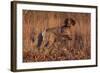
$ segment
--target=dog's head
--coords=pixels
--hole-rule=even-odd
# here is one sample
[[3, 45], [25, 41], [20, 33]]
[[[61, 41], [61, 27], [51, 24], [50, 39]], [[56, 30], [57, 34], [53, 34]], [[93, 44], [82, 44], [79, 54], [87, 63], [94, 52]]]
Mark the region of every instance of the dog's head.
[[70, 18], [66, 18], [64, 21], [64, 26], [62, 27], [69, 27], [70, 29], [70, 27], [75, 25], [76, 23], [74, 19]]

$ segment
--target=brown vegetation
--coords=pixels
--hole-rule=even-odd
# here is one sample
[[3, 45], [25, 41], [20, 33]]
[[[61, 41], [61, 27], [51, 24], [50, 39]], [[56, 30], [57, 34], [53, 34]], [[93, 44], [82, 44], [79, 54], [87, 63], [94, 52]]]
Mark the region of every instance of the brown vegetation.
[[[53, 12], [39, 11], [23, 10], [23, 62], [29, 62], [46, 61], [52, 61], [69, 60], [75, 60], [86, 59], [90, 59], [91, 57], [91, 42], [90, 37], [91, 33], [90, 29], [91, 25], [90, 20], [90, 14], [88, 13], [80, 13], [62, 12]], [[73, 26], [69, 29], [63, 31], [68, 34], [68, 35], [73, 39], [69, 40], [65, 37], [63, 40], [62, 36], [60, 37], [58, 32], [56, 30], [56, 35], [50, 31], [46, 32], [46, 39], [45, 41], [42, 42], [42, 46], [38, 48], [36, 45], [36, 40], [40, 32], [42, 32], [46, 29], [49, 29], [61, 27], [64, 23], [64, 20], [69, 17], [75, 20], [75, 26]], [[49, 47], [45, 47], [44, 44], [44, 43], [48, 42], [46, 40], [48, 40], [50, 44]], [[55, 42], [53, 41], [56, 40]], [[59, 32], [59, 29], [58, 30]]]

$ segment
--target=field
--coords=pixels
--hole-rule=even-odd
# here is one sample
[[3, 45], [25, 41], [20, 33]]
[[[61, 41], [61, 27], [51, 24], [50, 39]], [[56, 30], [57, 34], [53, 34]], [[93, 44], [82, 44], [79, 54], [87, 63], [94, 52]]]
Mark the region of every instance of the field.
[[[50, 61], [54, 61], [69, 60], [73, 60], [90, 59], [91, 57], [91, 23], [91, 19], [90, 21], [91, 15], [88, 13], [81, 13], [63, 12], [53, 12], [47, 11], [49, 12], [43, 11], [39, 11], [23, 10], [23, 62], [33, 62]], [[68, 28], [64, 29], [64, 33], [60, 33], [60, 27], [62, 27], [66, 18], [70, 18], [74, 20], [75, 21], [75, 25]], [[38, 41], [40, 32], [41, 33], [45, 31], [45, 37], [41, 37], [44, 39]], [[64, 37], [63, 34], [67, 34], [69, 36]], [[40, 43], [40, 45], [36, 45]], [[49, 29], [48, 30], [48, 31], [45, 30]], [[43, 41], [42, 42], [42, 43], [39, 42]], [[43, 34], [41, 35], [43, 36]]]

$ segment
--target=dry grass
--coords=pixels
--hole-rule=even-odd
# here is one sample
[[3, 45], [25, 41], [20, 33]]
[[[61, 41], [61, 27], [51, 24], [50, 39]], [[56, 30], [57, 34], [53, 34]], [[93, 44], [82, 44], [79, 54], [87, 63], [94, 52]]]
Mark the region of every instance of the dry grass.
[[[91, 57], [91, 49], [90, 45], [91, 47], [90, 33], [91, 33], [90, 29], [91, 25], [90, 20], [90, 14], [86, 13], [69, 13], [65, 12], [67, 13], [61, 12], [47, 12], [37, 11], [23, 10], [23, 62], [29, 62], [46, 61], [52, 61], [69, 60], [75, 60], [86, 59], [90, 59]], [[32, 41], [31, 37], [34, 37], [34, 40], [36, 40], [38, 36], [39, 33], [44, 31], [45, 29], [59, 27], [63, 25], [64, 24], [64, 20], [69, 17], [70, 17], [74, 19], [76, 23], [76, 25], [68, 30], [68, 31], [72, 32], [70, 34], [72, 38], [72, 40], [68, 40], [66, 39], [65, 41], [61, 40], [63, 38], [56, 37], [56, 42], [51, 45], [48, 47], [44, 47], [43, 45], [39, 48], [36, 46], [34, 41]], [[48, 38], [50, 36], [47, 36], [47, 37], [49, 41], [50, 39], [52, 40], [53, 38]], [[47, 32], [47, 34], [51, 34], [53, 33]], [[44, 42], [45, 44], [45, 41]]]

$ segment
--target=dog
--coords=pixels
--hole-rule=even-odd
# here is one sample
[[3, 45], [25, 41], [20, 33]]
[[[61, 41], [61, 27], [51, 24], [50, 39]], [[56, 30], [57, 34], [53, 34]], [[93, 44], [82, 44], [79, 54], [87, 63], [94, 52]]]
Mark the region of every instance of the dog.
[[57, 39], [64, 40], [72, 40], [71, 33], [70, 31], [71, 27], [75, 26], [75, 24], [76, 24], [74, 19], [70, 18], [66, 18], [64, 21], [64, 24], [60, 27], [53, 28], [49, 28], [45, 30], [44, 31], [39, 33], [37, 39], [36, 38], [37, 44], [36, 45], [39, 49], [42, 45], [42, 47], [49, 47], [53, 45], [57, 40]]

